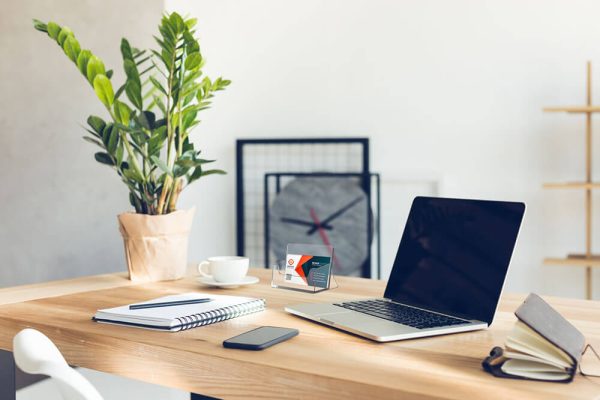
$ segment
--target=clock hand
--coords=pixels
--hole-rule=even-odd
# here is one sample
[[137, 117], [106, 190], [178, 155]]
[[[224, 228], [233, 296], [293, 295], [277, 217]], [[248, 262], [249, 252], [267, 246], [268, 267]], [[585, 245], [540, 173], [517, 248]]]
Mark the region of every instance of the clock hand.
[[[317, 226], [313, 222], [302, 220], [290, 218], [289, 218], [284, 217], [280, 218], [280, 221], [288, 223], [300, 225], [309, 226], [313, 228], [317, 228]], [[329, 225], [325, 224], [321, 224], [321, 227], [325, 229], [330, 230], [334, 228]]]
[[[310, 211], [311, 217], [316, 225], [323, 243], [330, 248], [332, 248], [332, 247], [326, 232], [325, 231], [322, 227], [321, 223], [318, 218], [318, 217], [314, 208], [311, 208]], [[337, 259], [337, 258], [334, 252], [333, 257], [334, 267], [342, 268], [341, 267], [341, 265]]]
[[[328, 217], [321, 222], [321, 224], [326, 225], [334, 219], [338, 217], [363, 199], [363, 198], [364, 197], [360, 196]], [[307, 235], [310, 235], [314, 233], [318, 228], [319, 227], [314, 226], [307, 231]]]

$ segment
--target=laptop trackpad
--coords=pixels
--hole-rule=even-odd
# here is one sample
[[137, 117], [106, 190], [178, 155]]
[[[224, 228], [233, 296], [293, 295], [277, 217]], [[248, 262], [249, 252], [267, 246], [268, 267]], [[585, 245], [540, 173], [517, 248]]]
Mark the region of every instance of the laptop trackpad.
[[347, 313], [342, 313], [320, 316], [321, 323], [322, 322], [332, 326], [338, 325], [342, 327], [347, 327], [361, 330], [361, 331], [379, 336], [385, 336], [391, 334], [397, 334], [403, 332], [410, 332], [417, 331], [417, 329], [407, 326], [401, 325], [395, 322], [361, 313], [359, 312], [351, 311]]
[[334, 326], [347, 327], [361, 330], [368, 333], [371, 333], [377, 336], [383, 336], [387, 334], [397, 334], [403, 332], [410, 332], [419, 331], [415, 328], [401, 325], [394, 322], [353, 311], [329, 304], [322, 304], [317, 303], [313, 304], [303, 304], [289, 307], [304, 314], [310, 315], [314, 318], [325, 324]]

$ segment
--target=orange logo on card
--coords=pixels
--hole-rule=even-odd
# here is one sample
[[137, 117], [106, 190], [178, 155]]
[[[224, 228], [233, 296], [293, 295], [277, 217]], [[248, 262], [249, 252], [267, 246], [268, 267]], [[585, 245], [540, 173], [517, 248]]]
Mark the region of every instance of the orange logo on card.
[[293, 265], [294, 261], [293, 259], [289, 259], [288, 263], [289, 265]]

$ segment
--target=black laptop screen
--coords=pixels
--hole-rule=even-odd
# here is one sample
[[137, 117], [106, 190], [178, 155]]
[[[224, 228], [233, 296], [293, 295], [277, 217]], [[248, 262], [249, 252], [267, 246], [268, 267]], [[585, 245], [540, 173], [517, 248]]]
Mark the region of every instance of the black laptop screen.
[[523, 203], [418, 197], [413, 202], [384, 296], [395, 301], [436, 311], [491, 323], [494, 315], [513, 251], [525, 208]]

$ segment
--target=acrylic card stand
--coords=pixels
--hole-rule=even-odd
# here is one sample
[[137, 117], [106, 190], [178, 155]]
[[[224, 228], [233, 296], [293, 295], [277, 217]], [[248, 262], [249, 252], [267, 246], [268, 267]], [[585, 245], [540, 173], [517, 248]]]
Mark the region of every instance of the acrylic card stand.
[[334, 278], [333, 271], [334, 250], [332, 246], [309, 244], [287, 244], [286, 259], [278, 261], [273, 267], [272, 274], [272, 287], [311, 293], [316, 293], [330, 289], [337, 288], [337, 283]]

